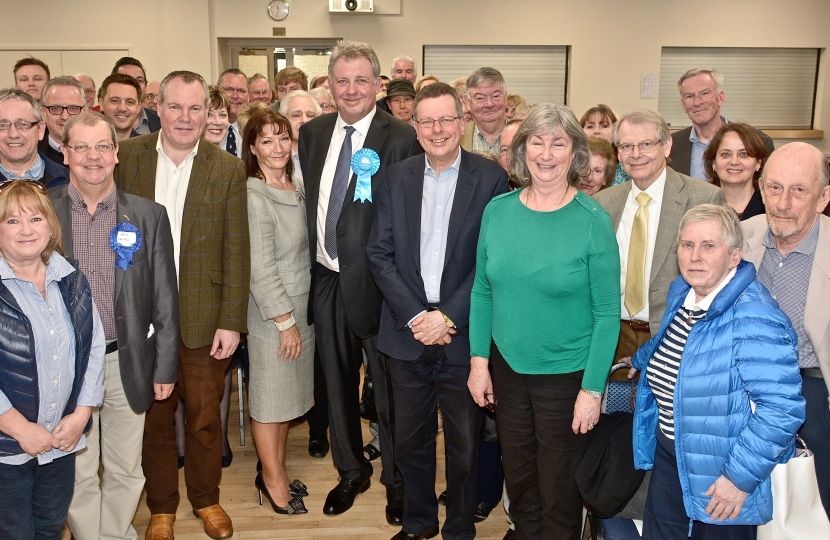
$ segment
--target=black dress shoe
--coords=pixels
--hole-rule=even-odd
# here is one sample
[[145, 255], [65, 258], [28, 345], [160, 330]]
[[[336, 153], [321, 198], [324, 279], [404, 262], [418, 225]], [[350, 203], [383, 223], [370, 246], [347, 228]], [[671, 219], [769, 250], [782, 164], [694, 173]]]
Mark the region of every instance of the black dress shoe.
[[352, 507], [355, 499], [358, 495], [368, 490], [371, 484], [371, 479], [368, 478], [362, 481], [345, 478], [341, 478], [339, 484], [329, 492], [324, 505], [323, 512], [326, 515], [338, 515], [344, 513]]
[[314, 434], [310, 434], [308, 448], [308, 452], [311, 457], [320, 458], [324, 458], [328, 453], [330, 446], [325, 434], [321, 435]]
[[446, 491], [442, 491], [440, 495], [438, 496], [437, 501], [439, 505], [446, 506], [447, 504], [447, 493]]
[[503, 536], [503, 540], [515, 540], [516, 536], [515, 530], [513, 529], [508, 529], [508, 530], [504, 537]]
[[394, 526], [401, 526], [403, 519], [403, 501], [404, 495], [403, 488], [391, 488], [387, 487], [387, 504], [385, 510], [386, 519], [388, 524]]
[[402, 530], [392, 537], [391, 540], [420, 540], [429, 539], [437, 536], [440, 528], [436, 527], [426, 532], [421, 534], [416, 534], [408, 533]]
[[476, 507], [474, 517], [474, 521], [477, 523], [486, 520], [489, 516], [492, 510], [498, 505], [498, 501], [494, 502], [485, 502], [487, 501], [479, 503]]

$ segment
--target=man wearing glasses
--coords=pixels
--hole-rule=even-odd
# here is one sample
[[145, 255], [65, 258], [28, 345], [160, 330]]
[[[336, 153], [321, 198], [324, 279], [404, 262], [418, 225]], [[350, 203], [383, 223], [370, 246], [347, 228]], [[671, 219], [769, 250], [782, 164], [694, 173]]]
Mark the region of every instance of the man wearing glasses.
[[447, 514], [442, 537], [451, 539], [475, 537], [476, 479], [477, 453], [482, 411], [469, 397], [466, 384], [470, 375], [469, 312], [480, 225], [484, 209], [492, 198], [508, 191], [507, 173], [491, 161], [461, 149], [460, 144], [465, 127], [461, 102], [453, 88], [443, 82], [424, 87], [415, 98], [414, 126], [425, 153], [389, 166], [382, 172], [377, 196], [375, 220], [367, 247], [370, 269], [384, 299], [378, 336], [378, 349], [389, 357], [395, 409], [395, 459], [403, 477], [405, 494], [402, 529], [392, 540], [420, 540], [438, 535], [438, 503], [435, 495], [437, 418], [436, 407], [439, 400], [445, 421]]
[[86, 99], [82, 84], [72, 76], [61, 76], [49, 80], [45, 85], [42, 92], [41, 107], [41, 115], [46, 125], [46, 134], [37, 147], [48, 159], [60, 164], [64, 164], [64, 157], [61, 150], [61, 142], [63, 135], [63, 128], [65, 124], [71, 117], [79, 114], [86, 109]]
[[69, 183], [69, 174], [66, 168], [51, 160], [38, 150], [38, 142], [45, 137], [45, 125], [42, 121], [41, 110], [37, 102], [27, 93], [16, 88], [0, 89], [0, 180], [11, 179], [35, 180], [50, 188]]
[[621, 262], [621, 314], [620, 335], [614, 361], [630, 356], [659, 330], [669, 287], [679, 273], [676, 238], [680, 220], [689, 209], [701, 204], [727, 204], [721, 189], [677, 172], [666, 165], [672, 146], [672, 141], [668, 125], [660, 114], [650, 109], [635, 109], [624, 116], [614, 125], [613, 136], [623, 168], [632, 180], [599, 192], [594, 196], [611, 216], [616, 232]]
[[217, 84], [227, 96], [230, 103], [230, 113], [229, 115], [230, 125], [224, 142], [220, 144], [221, 148], [236, 156], [241, 158], [242, 152], [242, 136], [240, 132], [237, 120], [237, 116], [239, 112], [248, 102], [248, 80], [244, 72], [236, 68], [232, 68], [224, 71], [219, 77]]
[[[68, 514], [68, 521], [75, 540], [135, 538], [136, 533], [131, 523], [145, 482], [141, 458], [146, 411], [154, 401], [168, 399], [176, 382], [180, 339], [177, 280], [172, 238], [167, 213], [161, 204], [116, 189], [113, 177], [118, 148], [114, 125], [100, 113], [86, 112], [67, 121], [63, 147], [70, 172], [70, 185], [49, 191], [63, 231], [63, 248], [66, 255], [75, 259], [88, 279], [94, 300], [102, 319], [106, 340], [105, 394], [103, 406], [93, 410], [92, 426], [87, 436], [87, 448], [76, 455], [75, 490]], [[110, 240], [113, 231], [117, 232], [114, 242], [123, 252], [127, 260], [121, 260]], [[103, 481], [99, 480], [99, 465], [103, 465]]]

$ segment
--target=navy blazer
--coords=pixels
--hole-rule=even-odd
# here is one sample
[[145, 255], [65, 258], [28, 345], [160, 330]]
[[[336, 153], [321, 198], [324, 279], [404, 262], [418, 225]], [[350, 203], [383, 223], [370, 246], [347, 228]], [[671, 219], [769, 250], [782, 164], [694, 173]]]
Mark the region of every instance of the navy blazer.
[[[354, 174], [350, 180], [337, 226], [338, 258], [344, 307], [349, 324], [356, 335], [366, 338], [377, 334], [382, 300], [381, 295], [369, 271], [366, 247], [376, 208], [375, 199], [378, 190], [380, 174], [389, 166], [404, 159], [422, 152], [413, 127], [377, 109], [362, 146], [376, 151], [380, 158], [380, 170], [371, 178], [373, 202], [354, 201], [356, 178]], [[313, 324], [313, 307], [317, 245], [317, 209], [321, 176], [337, 119], [339, 114], [324, 114], [303, 125], [300, 129], [298, 153], [306, 187], [308, 231], [312, 276], [308, 313], [308, 323]]]
[[[427, 308], [427, 299], [420, 269], [420, 248], [422, 195], [426, 162], [423, 154], [388, 167], [381, 176], [377, 197], [375, 221], [371, 231], [367, 251], [371, 272], [384, 298], [377, 348], [394, 359], [415, 360], [423, 353], [424, 345], [415, 339], [407, 324], [415, 316]], [[444, 350], [452, 363], [469, 364], [470, 352], [468, 333], [471, 290], [475, 275], [477, 247], [482, 216], [485, 208], [492, 198], [508, 191], [508, 177], [501, 167], [489, 160], [461, 149], [461, 158], [456, 189], [451, 210], [440, 290], [440, 310], [455, 323], [458, 332]]]

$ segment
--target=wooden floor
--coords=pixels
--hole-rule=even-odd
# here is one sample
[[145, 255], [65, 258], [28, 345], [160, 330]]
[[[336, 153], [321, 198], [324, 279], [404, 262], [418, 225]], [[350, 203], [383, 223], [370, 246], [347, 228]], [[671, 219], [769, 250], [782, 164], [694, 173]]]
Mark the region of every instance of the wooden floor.
[[[373, 462], [375, 469], [370, 490], [358, 497], [352, 509], [339, 516], [325, 516], [321, 511], [327, 492], [337, 484], [338, 477], [329, 453], [324, 459], [311, 458], [307, 452], [308, 428], [306, 423], [291, 426], [288, 441], [288, 473], [290, 478], [298, 478], [307, 485], [310, 494], [305, 500], [308, 514], [289, 516], [275, 514], [266, 500], [260, 507], [254, 483], [257, 456], [250, 433], [250, 420], [246, 421], [244, 446], [240, 445], [236, 386], [234, 382], [229, 429], [229, 437], [234, 456], [233, 464], [222, 472], [220, 503], [234, 522], [234, 539], [293, 539], [388, 540], [401, 529], [386, 524], [384, 510], [386, 502], [384, 485], [379, 482], [381, 466], [379, 459]], [[179, 483], [182, 500], [177, 515], [175, 530], [177, 540], [206, 539], [200, 520], [193, 516], [191, 507], [186, 498], [184, 471], [179, 470]], [[498, 505], [487, 520], [477, 525], [477, 539], [501, 540], [508, 528], [502, 506]], [[143, 539], [150, 514], [142, 496], [134, 522], [139, 538]], [[439, 433], [437, 444], [438, 461], [436, 487], [437, 493], [445, 489], [443, 449], [443, 435]], [[365, 420], [363, 426], [365, 443], [372, 439]], [[442, 524], [445, 516], [444, 508], [439, 505], [439, 519]], [[64, 538], [68, 540], [69, 536], [65, 531]]]

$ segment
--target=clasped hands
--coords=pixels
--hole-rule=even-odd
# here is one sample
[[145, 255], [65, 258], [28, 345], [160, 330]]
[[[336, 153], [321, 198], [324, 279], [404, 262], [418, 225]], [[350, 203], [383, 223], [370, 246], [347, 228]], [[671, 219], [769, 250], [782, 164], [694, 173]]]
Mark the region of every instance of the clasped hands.
[[425, 312], [415, 318], [411, 325], [411, 328], [414, 338], [425, 345], [445, 345], [450, 343], [452, 337], [456, 332], [454, 329], [447, 327], [443, 315], [439, 310]]
[[92, 408], [88, 407], [77, 406], [74, 412], [62, 418], [51, 433], [44, 427], [31, 421], [26, 427], [26, 431], [18, 441], [24, 451], [28, 454], [33, 456], [47, 452], [54, 448], [67, 452], [73, 450], [78, 443], [85, 427], [90, 417]]

